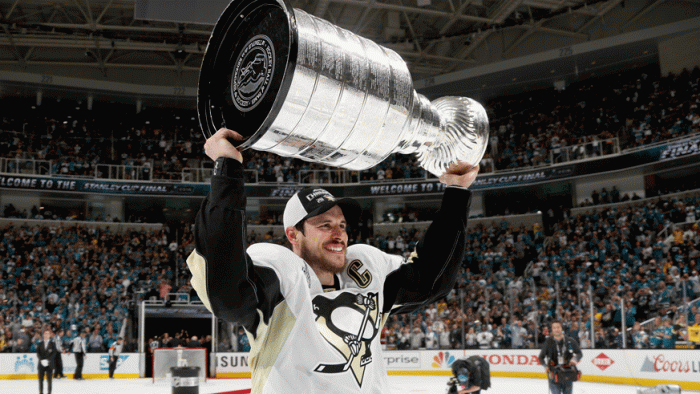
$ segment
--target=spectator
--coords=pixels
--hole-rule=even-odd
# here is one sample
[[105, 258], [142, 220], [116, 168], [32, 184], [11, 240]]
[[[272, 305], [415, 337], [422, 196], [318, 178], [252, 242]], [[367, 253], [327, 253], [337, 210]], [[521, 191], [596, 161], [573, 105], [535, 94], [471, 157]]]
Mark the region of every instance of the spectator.
[[527, 335], [527, 330], [521, 326], [521, 320], [516, 320], [511, 327], [511, 335], [512, 347], [515, 349], [520, 349], [524, 347], [524, 340]]
[[411, 331], [410, 339], [411, 341], [411, 349], [417, 349], [424, 348], [424, 345], [425, 335], [421, 328], [419, 326], [415, 326]]
[[103, 352], [104, 350], [102, 346], [103, 339], [98, 330], [93, 330], [90, 334], [88, 340], [87, 351], [93, 353]]
[[197, 348], [202, 347], [202, 343], [199, 340], [197, 336], [192, 336], [189, 341], [187, 345], [187, 347], [192, 348]]
[[482, 325], [481, 330], [476, 337], [477, 342], [480, 349], [487, 349], [492, 348], [492, 342], [494, 335], [488, 329], [486, 325]]
[[241, 352], [249, 352], [250, 350], [250, 346], [248, 338], [243, 328], [241, 326], [238, 331], [237, 341], [238, 345], [238, 351]]

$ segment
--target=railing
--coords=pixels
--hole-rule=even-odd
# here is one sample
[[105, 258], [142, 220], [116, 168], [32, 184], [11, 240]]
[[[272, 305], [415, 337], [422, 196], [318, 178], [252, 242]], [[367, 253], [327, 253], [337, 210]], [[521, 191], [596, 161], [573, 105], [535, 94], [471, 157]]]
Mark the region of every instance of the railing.
[[187, 293], [174, 292], [168, 293], [167, 298], [153, 297], [145, 298], [146, 291], [140, 290], [136, 292], [143, 298], [143, 302], [148, 305], [158, 305], [160, 306], [168, 304], [166, 303], [181, 305], [203, 305], [202, 301], [198, 300], [192, 300], [189, 294]]
[[[652, 196], [633, 200], [623, 201], [619, 202], [585, 206], [581, 207], [573, 207], [571, 210], [571, 215], [574, 216], [581, 214], [589, 214], [594, 211], [599, 212], [602, 210], [615, 208], [620, 209], [630, 206], [640, 206], [649, 202], [652, 202], [661, 196]], [[691, 189], [678, 192], [661, 195], [664, 199], [681, 198], [688, 194], [695, 194], [700, 193], [700, 189]]]
[[297, 179], [297, 183], [304, 184], [327, 184], [350, 183], [359, 183], [360, 179], [359, 172], [344, 170], [328, 168], [324, 170], [300, 170]]
[[[213, 168], [188, 168], [190, 167], [182, 169], [180, 176], [180, 181], [188, 183], [209, 183], [213, 172]], [[245, 183], [259, 183], [259, 175], [257, 171], [253, 170], [244, 170]]]
[[[697, 298], [689, 302], [687, 299], [679, 301], [679, 309], [681, 312], [686, 314], [686, 321], [687, 323], [688, 314], [691, 307], [692, 309], [692, 305], [696, 305], [700, 302], [700, 298]], [[655, 328], [654, 321], [655, 323], [655, 318], [650, 318], [640, 323], [640, 328], [644, 331], [650, 336]], [[687, 327], [682, 327], [678, 329], [687, 336]], [[626, 328], [628, 334], [631, 333], [632, 329], [631, 327]], [[682, 341], [677, 341], [678, 343]]]
[[153, 171], [151, 165], [143, 165], [139, 166], [135, 165], [122, 165], [100, 164], [95, 165], [94, 179], [119, 180], [128, 180], [153, 181]]
[[[467, 223], [468, 228], [475, 228], [480, 225], [487, 226], [494, 222], [499, 223], [502, 221], [506, 221], [516, 229], [523, 225], [530, 229], [536, 223], [542, 224], [542, 213], [527, 213], [525, 214], [503, 216], [495, 216], [482, 218], [470, 217]], [[407, 228], [415, 228], [420, 231], [426, 230], [433, 221], [404, 221], [400, 222], [375, 222], [373, 226], [375, 231], [379, 231], [383, 234], [387, 234], [390, 232], [394, 234], [398, 233], [402, 227]]]
[[0, 158], [0, 173], [10, 174], [33, 175], [52, 175], [52, 166], [50, 161], [44, 160], [27, 159], [19, 158]]
[[[207, 183], [211, 177], [212, 169], [208, 167], [192, 168], [185, 168], [178, 172], [154, 171], [154, 162], [143, 165], [129, 165], [97, 164], [85, 175], [62, 174], [60, 167], [51, 161], [26, 158], [0, 158], [0, 173], [30, 175], [76, 177], [111, 180], [163, 181], [197, 183]], [[255, 170], [245, 170], [246, 184], [265, 183], [326, 184], [342, 184], [388, 182], [413, 182], [417, 180], [436, 179], [432, 174], [425, 172], [420, 176], [405, 178], [376, 179], [377, 171], [355, 171], [333, 168], [318, 170], [297, 170], [291, 178], [284, 174], [261, 175]], [[547, 167], [568, 163], [598, 159], [607, 156], [636, 151], [689, 138], [689, 135], [676, 138], [627, 150], [621, 152], [618, 138], [598, 140], [572, 146], [557, 147], [550, 150], [550, 163], [527, 167], [507, 169], [493, 171], [493, 159], [487, 158], [482, 161], [483, 173], [510, 173]]]
[[10, 225], [15, 227], [24, 226], [37, 226], [62, 227], [79, 226], [82, 228], [98, 228], [102, 230], [110, 229], [110, 231], [120, 233], [134, 230], [137, 231], [143, 230], [150, 231], [160, 231], [164, 225], [160, 223], [139, 223], [117, 222], [93, 221], [71, 221], [59, 220], [37, 219], [13, 218], [0, 218], [0, 229]]
[[181, 181], [187, 183], [208, 183], [212, 175], [213, 169], [211, 168], [183, 168], [181, 172]]
[[660, 146], [674, 143], [695, 136], [695, 137], [700, 136], [700, 133], [692, 133], [688, 134], [661, 141], [656, 142], [642, 145], [631, 148], [624, 149], [622, 152], [626, 154], [629, 153], [640, 151]]
[[597, 140], [578, 145], [558, 147], [553, 148], [550, 152], [550, 162], [553, 164], [558, 164], [576, 161], [580, 161], [600, 158], [606, 156], [620, 153], [619, 139], [615, 138], [603, 140]]
[[678, 228], [684, 230], [690, 228], [694, 225], [700, 223], [700, 220], [696, 221], [675, 223], [670, 223], [663, 228], [658, 234], [658, 235], [665, 239], [672, 235], [674, 231]]

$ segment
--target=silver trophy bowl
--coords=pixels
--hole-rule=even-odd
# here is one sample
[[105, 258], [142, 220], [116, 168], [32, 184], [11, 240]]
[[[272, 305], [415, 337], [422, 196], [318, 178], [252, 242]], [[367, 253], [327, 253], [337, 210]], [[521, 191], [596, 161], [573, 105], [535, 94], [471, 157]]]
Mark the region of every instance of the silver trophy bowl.
[[240, 151], [247, 148], [353, 170], [362, 170], [375, 166], [393, 153], [416, 154], [419, 165], [436, 176], [442, 175], [450, 164], [460, 160], [476, 166], [482, 159], [488, 139], [488, 120], [485, 110], [478, 102], [466, 97], [442, 97], [431, 102], [415, 91], [407, 66], [397, 53], [291, 6], [287, 0], [233, 0], [223, 12], [214, 28], [201, 66], [198, 93], [198, 116], [206, 138], [223, 126], [244, 135], [243, 141], [232, 141]]

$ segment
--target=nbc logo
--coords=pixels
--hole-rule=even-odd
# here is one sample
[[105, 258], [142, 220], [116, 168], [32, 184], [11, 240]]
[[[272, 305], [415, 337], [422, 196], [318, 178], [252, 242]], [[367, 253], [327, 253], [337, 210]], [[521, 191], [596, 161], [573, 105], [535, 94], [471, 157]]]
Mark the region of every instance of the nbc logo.
[[450, 368], [454, 361], [456, 360], [455, 357], [448, 352], [440, 352], [435, 356], [433, 357], [432, 368]]

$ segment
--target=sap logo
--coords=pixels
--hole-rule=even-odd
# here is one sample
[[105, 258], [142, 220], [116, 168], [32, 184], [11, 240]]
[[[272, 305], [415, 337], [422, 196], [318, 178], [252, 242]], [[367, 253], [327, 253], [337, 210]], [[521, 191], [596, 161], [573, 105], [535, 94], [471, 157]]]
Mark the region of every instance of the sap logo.
[[14, 372], [18, 372], [36, 373], [35, 367], [35, 363], [34, 359], [25, 354], [25, 355], [21, 356], [17, 356], [14, 366]]
[[[100, 364], [99, 362], [100, 368], [98, 368], [102, 371], [108, 371], [109, 369], [109, 358], [111, 358], [107, 355], [104, 355], [100, 356]], [[117, 368], [121, 366], [125, 360], [130, 356], [127, 355], [122, 355], [118, 356], [117, 364]]]

